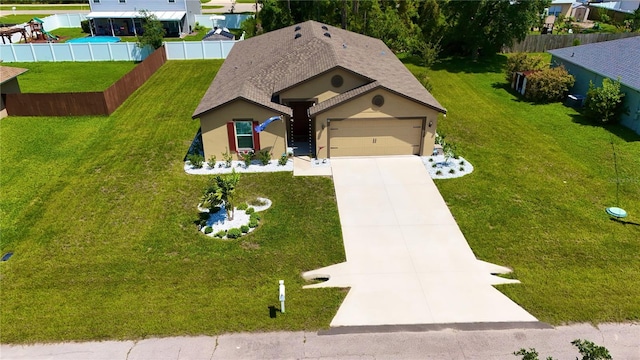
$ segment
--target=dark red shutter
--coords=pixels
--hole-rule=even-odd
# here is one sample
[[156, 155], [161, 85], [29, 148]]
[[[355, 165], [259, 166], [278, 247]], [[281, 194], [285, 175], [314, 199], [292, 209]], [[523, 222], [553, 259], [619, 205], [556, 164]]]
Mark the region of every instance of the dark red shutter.
[[257, 121], [253, 121], [252, 132], [253, 130], [253, 135], [254, 149], [255, 151], [259, 151], [261, 149], [260, 144], [260, 136], [258, 132], [257, 133], [255, 129], [259, 124], [259, 122]]
[[232, 152], [237, 152], [236, 142], [235, 135], [235, 129], [234, 122], [228, 122], [227, 125], [228, 138], [229, 146], [229, 151]]

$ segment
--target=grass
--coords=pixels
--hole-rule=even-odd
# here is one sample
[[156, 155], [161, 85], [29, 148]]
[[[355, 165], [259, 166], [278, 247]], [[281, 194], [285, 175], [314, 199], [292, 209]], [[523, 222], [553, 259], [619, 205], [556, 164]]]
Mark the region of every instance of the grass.
[[[523, 101], [506, 86], [501, 67], [505, 62], [506, 56], [499, 56], [485, 61], [473, 62], [451, 59], [441, 62], [428, 71], [412, 64], [407, 65], [414, 72], [427, 71], [433, 86], [433, 94], [448, 110], [448, 116], [439, 122], [437, 130], [447, 134], [447, 139], [457, 144], [461, 155], [470, 161], [476, 169], [472, 175], [458, 179], [437, 181], [437, 185], [476, 255], [480, 259], [514, 268], [513, 276], [521, 281], [521, 285], [499, 286], [500, 290], [541, 320], [552, 323], [638, 321], [640, 314], [640, 201], [640, 136], [621, 126], [605, 128], [588, 124], [578, 112], [559, 103], [538, 105]], [[623, 224], [610, 220], [603, 209], [614, 204], [625, 208], [630, 215], [627, 220], [636, 224]], [[611, 140], [616, 148], [620, 181], [619, 203], [616, 199], [616, 183]]]
[[[339, 289], [302, 290], [301, 272], [343, 261], [344, 253], [332, 183], [329, 178], [293, 177], [290, 173], [242, 174], [237, 201], [246, 201], [262, 195], [274, 201], [274, 205], [262, 214], [262, 225], [255, 232], [234, 242], [212, 239], [198, 233], [193, 222], [198, 219], [195, 207], [208, 178], [184, 174], [182, 160], [200, 124], [189, 118], [222, 62], [214, 60], [168, 62], [110, 117], [75, 117], [63, 118], [9, 117], [0, 121], [0, 171], [1, 251], [15, 251], [10, 261], [1, 263], [0, 323], [2, 344], [76, 340], [133, 339], [154, 336], [213, 334], [244, 331], [311, 330], [327, 327], [346, 293]], [[277, 288], [279, 278], [287, 283], [287, 313], [270, 319], [269, 306], [278, 306]]]
[[15, 10], [50, 10], [89, 10], [91, 6], [87, 5], [64, 5], [60, 4], [56, 5], [52, 4], [32, 5], [27, 6], [23, 5], [15, 4], [4, 4], [0, 6], [0, 10], [5, 11], [12, 11], [15, 6]]
[[58, 28], [49, 32], [57, 36], [60, 38], [58, 42], [65, 42], [70, 39], [86, 37], [91, 34], [84, 33], [81, 28]]
[[202, 5], [202, 9], [219, 9], [224, 7], [225, 6], [219, 5]]
[[55, 62], [51, 63], [45, 62], [13, 62], [10, 66], [29, 69], [30, 70], [19, 76], [19, 80], [21, 91], [25, 93], [76, 92], [103, 91], [136, 66], [134, 62], [115, 61], [113, 62]]
[[[21, 24], [29, 21], [35, 17], [43, 18], [44, 17], [49, 16], [49, 14], [18, 14], [16, 15], [8, 15], [0, 17], [0, 24]], [[45, 30], [47, 29], [45, 23]]]

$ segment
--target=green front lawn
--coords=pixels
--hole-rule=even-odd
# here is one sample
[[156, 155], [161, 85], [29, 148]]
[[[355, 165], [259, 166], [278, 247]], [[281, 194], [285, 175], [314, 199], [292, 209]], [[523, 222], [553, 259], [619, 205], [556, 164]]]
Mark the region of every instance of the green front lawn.
[[[433, 86], [433, 94], [448, 110], [448, 115], [439, 122], [438, 129], [458, 146], [460, 154], [470, 161], [476, 169], [472, 175], [457, 179], [437, 181], [437, 185], [478, 259], [514, 268], [513, 276], [521, 281], [520, 285], [499, 286], [500, 290], [541, 320], [553, 323], [631, 321], [640, 319], [640, 177], [640, 136], [621, 126], [604, 128], [588, 124], [578, 112], [559, 103], [543, 105], [531, 104], [514, 95], [506, 85], [501, 67], [507, 57], [499, 56], [492, 59], [475, 63], [453, 59], [437, 64], [428, 72]], [[625, 208], [630, 215], [627, 220], [635, 224], [623, 224], [610, 220], [604, 209], [615, 204]], [[619, 203], [616, 199], [616, 179], [611, 141], [615, 146], [618, 163], [620, 184]], [[409, 65], [412, 71], [425, 71], [419, 67]]]
[[[291, 173], [242, 174], [238, 200], [262, 196], [273, 200], [273, 207], [262, 213], [262, 224], [254, 233], [235, 241], [213, 239], [198, 233], [194, 224], [197, 218], [196, 206], [208, 178], [183, 173], [183, 158], [200, 124], [190, 117], [222, 62], [217, 60], [168, 62], [111, 116], [57, 118], [9, 117], [0, 121], [0, 187], [1, 252], [14, 251], [13, 258], [0, 264], [0, 322], [2, 343], [15, 343], [102, 339], [131, 339], [155, 336], [218, 334], [227, 332], [317, 329], [327, 327], [344, 297], [344, 289], [303, 290], [303, 272], [345, 260], [332, 180], [318, 177], [292, 177]], [[280, 278], [287, 283], [287, 312], [271, 319], [269, 306], [279, 307], [277, 292]]]
[[[5, 13], [5, 16], [0, 17], [0, 24], [21, 24], [29, 21], [35, 17], [43, 18], [50, 15], [51, 14], [25, 14], [9, 15]], [[47, 29], [45, 23], [45, 30]]]
[[22, 93], [46, 93], [103, 91], [110, 86], [135, 67], [136, 62], [114, 61], [103, 62], [18, 62], [8, 63], [8, 66], [30, 69], [19, 77], [19, 81]]

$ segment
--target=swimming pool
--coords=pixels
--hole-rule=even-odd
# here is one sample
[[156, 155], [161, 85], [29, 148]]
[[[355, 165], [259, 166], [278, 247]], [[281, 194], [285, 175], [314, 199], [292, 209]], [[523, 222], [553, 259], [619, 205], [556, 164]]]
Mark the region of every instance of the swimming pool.
[[109, 36], [92, 36], [88, 37], [87, 37], [72, 39], [67, 41], [67, 43], [110, 43], [119, 42], [120, 38], [119, 37]]

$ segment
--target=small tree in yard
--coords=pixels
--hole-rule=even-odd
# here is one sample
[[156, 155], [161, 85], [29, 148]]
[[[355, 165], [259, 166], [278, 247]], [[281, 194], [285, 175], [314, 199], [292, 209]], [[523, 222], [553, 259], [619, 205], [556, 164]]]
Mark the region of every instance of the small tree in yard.
[[525, 94], [525, 98], [537, 102], [545, 102], [562, 101], [570, 88], [574, 85], [575, 79], [563, 66], [553, 68], [549, 68], [532, 73], [527, 78], [527, 86]]
[[614, 81], [606, 78], [603, 80], [602, 87], [597, 88], [591, 81], [587, 95], [585, 105], [585, 116], [596, 123], [606, 124], [618, 122], [621, 114], [625, 112], [623, 102], [625, 94], [620, 91], [620, 80]]
[[519, 72], [533, 70], [540, 70], [546, 67], [547, 65], [544, 60], [541, 56], [531, 55], [527, 53], [517, 53], [508, 57], [507, 62], [505, 66], [505, 73], [507, 82], [511, 83], [514, 73]]
[[205, 191], [205, 192], [201, 199], [201, 205], [212, 210], [224, 203], [229, 221], [233, 219], [234, 215], [235, 191], [237, 185], [240, 179], [240, 174], [236, 173], [233, 169], [231, 174], [227, 176], [222, 176], [218, 175], [211, 179], [209, 184]]
[[157, 49], [161, 47], [163, 43], [163, 39], [165, 34], [165, 30], [160, 22], [155, 15], [149, 13], [145, 10], [141, 10], [140, 13], [143, 16], [142, 21], [142, 35], [138, 35], [138, 47], [143, 48], [150, 45], [153, 49]]

